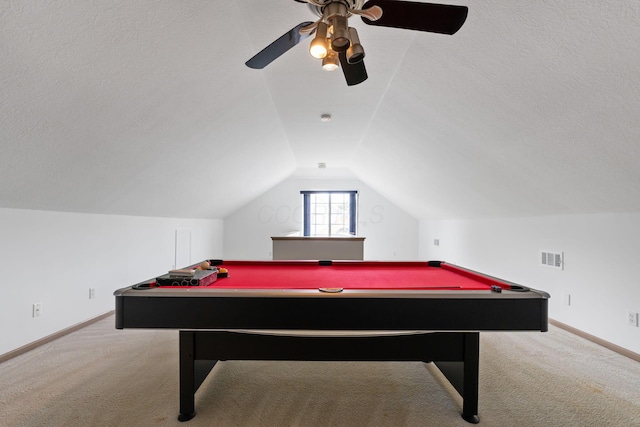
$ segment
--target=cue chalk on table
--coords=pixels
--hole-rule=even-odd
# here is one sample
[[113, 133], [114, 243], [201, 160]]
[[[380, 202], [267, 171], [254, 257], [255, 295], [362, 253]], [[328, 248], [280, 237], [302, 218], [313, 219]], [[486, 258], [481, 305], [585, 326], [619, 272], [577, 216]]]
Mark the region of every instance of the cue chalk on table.
[[496, 285], [492, 285], [491, 288], [492, 291], [495, 292], [500, 293], [502, 292], [502, 288], [500, 286]]

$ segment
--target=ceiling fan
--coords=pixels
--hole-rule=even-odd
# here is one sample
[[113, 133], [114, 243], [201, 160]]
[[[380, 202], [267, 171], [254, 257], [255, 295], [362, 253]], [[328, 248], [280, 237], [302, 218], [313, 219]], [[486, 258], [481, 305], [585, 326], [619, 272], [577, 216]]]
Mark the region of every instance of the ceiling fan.
[[357, 85], [368, 78], [363, 59], [365, 54], [356, 30], [348, 25], [348, 18], [354, 15], [360, 16], [365, 24], [377, 26], [390, 27], [451, 35], [457, 32], [466, 20], [468, 8], [464, 6], [424, 3], [396, 0], [294, 0], [300, 3], [307, 3], [310, 10], [320, 17], [316, 22], [307, 21], [297, 25], [247, 61], [246, 65], [251, 68], [262, 69], [315, 32], [316, 34], [310, 45], [309, 51], [312, 56], [322, 60], [324, 70], [333, 70], [341, 66], [348, 86]]

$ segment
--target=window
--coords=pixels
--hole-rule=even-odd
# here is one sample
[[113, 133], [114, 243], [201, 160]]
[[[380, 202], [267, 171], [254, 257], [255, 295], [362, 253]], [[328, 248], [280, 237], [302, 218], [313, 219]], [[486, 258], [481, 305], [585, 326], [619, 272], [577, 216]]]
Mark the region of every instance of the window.
[[347, 236], [356, 234], [356, 219], [357, 191], [301, 191], [303, 198], [303, 236]]

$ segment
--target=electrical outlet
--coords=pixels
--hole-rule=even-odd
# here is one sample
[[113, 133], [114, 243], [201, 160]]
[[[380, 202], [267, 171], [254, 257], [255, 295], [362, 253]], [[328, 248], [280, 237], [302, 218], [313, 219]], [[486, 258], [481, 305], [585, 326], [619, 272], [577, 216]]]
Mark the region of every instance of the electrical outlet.
[[38, 317], [42, 315], [42, 304], [40, 303], [34, 303], [32, 307], [32, 317]]
[[90, 288], [89, 291], [89, 299], [94, 299], [95, 297], [95, 288]]
[[639, 326], [638, 319], [639, 314], [636, 312], [629, 311], [627, 315], [627, 321], [629, 326], [637, 327]]
[[440, 244], [440, 243], [439, 239], [435, 239], [433, 240], [434, 246], [439, 246]]

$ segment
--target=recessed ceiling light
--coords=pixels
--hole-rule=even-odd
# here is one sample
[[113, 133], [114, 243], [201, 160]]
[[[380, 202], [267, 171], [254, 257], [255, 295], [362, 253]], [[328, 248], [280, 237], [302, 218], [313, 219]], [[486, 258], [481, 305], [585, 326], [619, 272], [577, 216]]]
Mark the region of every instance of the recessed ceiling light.
[[332, 117], [331, 114], [322, 114], [320, 118], [321, 121], [323, 122], [327, 122], [331, 121]]

